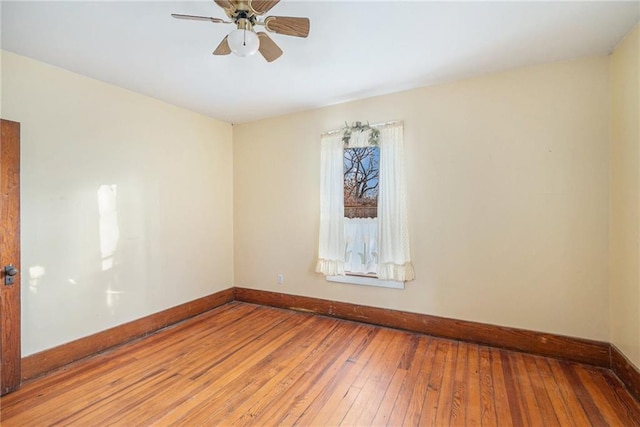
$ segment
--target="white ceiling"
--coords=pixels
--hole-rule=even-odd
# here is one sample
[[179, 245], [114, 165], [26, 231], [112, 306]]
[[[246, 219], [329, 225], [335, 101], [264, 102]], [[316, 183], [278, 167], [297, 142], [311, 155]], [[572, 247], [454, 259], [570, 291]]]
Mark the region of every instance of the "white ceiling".
[[609, 53], [640, 19], [640, 1], [530, 2], [328, 1], [281, 1], [267, 15], [306, 16], [311, 20], [310, 36], [304, 39], [273, 34], [273, 38], [286, 53], [276, 61], [268, 64], [259, 54], [249, 58], [211, 55], [221, 38], [234, 28], [228, 25], [172, 19], [171, 13], [226, 17], [213, 1], [153, 1], [43, 2], [2, 0], [1, 48], [229, 122], [238, 123], [511, 68], [585, 56]]

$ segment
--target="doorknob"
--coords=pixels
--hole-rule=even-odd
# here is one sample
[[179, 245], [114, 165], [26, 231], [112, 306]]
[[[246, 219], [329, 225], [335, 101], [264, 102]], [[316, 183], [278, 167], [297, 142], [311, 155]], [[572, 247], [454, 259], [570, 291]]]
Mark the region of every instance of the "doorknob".
[[15, 278], [15, 277], [18, 273], [18, 270], [11, 264], [4, 267], [5, 277], [5, 285], [10, 285], [14, 284]]

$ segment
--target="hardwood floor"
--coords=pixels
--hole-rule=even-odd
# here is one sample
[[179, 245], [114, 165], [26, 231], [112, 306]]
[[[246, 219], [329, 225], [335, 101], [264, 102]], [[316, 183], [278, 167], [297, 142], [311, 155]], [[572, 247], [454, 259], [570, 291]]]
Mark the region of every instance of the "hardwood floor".
[[297, 312], [233, 302], [155, 334], [69, 366], [23, 385], [21, 390], [0, 398], [0, 420], [3, 426], [75, 425], [84, 426], [113, 425], [123, 426], [170, 425], [346, 425], [473, 425], [581, 426], [586, 425], [640, 426], [640, 406], [609, 370], [546, 358]]

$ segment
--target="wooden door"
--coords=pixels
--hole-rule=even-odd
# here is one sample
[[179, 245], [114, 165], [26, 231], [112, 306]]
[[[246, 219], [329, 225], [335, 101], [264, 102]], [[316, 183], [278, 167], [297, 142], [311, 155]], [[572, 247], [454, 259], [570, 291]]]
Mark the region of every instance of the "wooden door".
[[21, 377], [20, 292], [20, 191], [19, 186], [20, 170], [20, 124], [15, 122], [0, 120], [1, 124], [0, 149], [0, 338], [0, 396], [15, 390], [20, 386]]

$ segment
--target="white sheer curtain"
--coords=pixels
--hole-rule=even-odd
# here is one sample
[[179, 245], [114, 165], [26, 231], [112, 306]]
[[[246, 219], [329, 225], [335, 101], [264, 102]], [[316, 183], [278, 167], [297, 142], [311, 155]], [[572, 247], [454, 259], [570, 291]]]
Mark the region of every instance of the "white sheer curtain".
[[354, 273], [367, 274], [377, 274], [378, 254], [378, 223], [377, 218], [344, 218], [345, 258], [345, 271]]
[[378, 201], [379, 248], [378, 277], [385, 280], [410, 281], [416, 277], [411, 262], [407, 212], [407, 203], [404, 160], [403, 135], [403, 126], [399, 124], [391, 126], [385, 126], [380, 129], [380, 177]]
[[[369, 260], [373, 259], [376, 264], [377, 278], [385, 280], [406, 281], [413, 280], [415, 276], [411, 262], [407, 216], [402, 123], [378, 127], [380, 131], [379, 147], [380, 151], [380, 177], [378, 199], [378, 219], [370, 219], [369, 227], [377, 222], [378, 232], [375, 246], [371, 243], [372, 233], [368, 233], [365, 239], [363, 225], [344, 218], [343, 147], [341, 132], [325, 135], [321, 138], [321, 199], [319, 255], [316, 271], [325, 275], [344, 275], [345, 270], [353, 272], [370, 273], [371, 266]], [[368, 133], [354, 132], [349, 142], [349, 147], [362, 147], [368, 145]], [[351, 235], [352, 228], [356, 233], [361, 233], [360, 242], [368, 241], [367, 250], [362, 245], [362, 251], [355, 250], [353, 245], [357, 238]], [[345, 233], [350, 235], [345, 247]], [[363, 255], [362, 262], [359, 261], [358, 252]], [[378, 247], [374, 254], [372, 250], [373, 246]]]
[[344, 275], [344, 231], [343, 227], [344, 215], [343, 153], [342, 133], [336, 133], [323, 136], [321, 140], [321, 175], [320, 190], [321, 196], [320, 217], [319, 253], [316, 271], [325, 275]]

